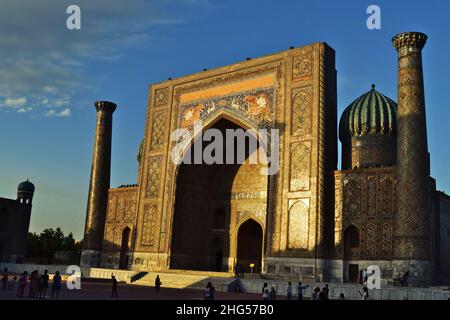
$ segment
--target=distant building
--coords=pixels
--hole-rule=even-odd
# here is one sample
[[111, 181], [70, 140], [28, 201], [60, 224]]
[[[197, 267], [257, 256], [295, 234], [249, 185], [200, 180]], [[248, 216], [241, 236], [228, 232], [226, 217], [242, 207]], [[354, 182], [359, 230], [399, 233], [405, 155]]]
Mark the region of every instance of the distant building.
[[17, 192], [17, 199], [0, 198], [0, 261], [7, 262], [21, 262], [26, 255], [27, 240], [32, 207], [32, 201], [35, 188], [34, 184], [27, 180], [19, 184]]

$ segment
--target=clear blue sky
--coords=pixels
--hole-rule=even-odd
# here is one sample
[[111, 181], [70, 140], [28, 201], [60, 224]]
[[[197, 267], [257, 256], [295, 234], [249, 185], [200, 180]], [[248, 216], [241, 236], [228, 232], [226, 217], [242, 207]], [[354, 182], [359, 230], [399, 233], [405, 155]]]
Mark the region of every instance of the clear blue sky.
[[[119, 106], [114, 116], [111, 186], [135, 183], [137, 170], [136, 151], [143, 133], [149, 84], [167, 79], [241, 61], [248, 57], [256, 57], [288, 49], [289, 47], [324, 41], [335, 49], [338, 75], [338, 98], [339, 114], [353, 100], [376, 84], [379, 91], [396, 100], [396, 53], [390, 42], [392, 35], [405, 31], [422, 31], [430, 36], [424, 51], [424, 65], [428, 130], [432, 175], [436, 178], [439, 189], [450, 192], [450, 173], [447, 168], [450, 160], [450, 119], [449, 98], [450, 50], [448, 14], [450, 10], [450, 1], [340, 1], [192, 0], [130, 1], [0, 0], [0, 197], [15, 197], [17, 184], [28, 177], [36, 185], [36, 189], [30, 230], [38, 232], [47, 227], [62, 227], [65, 232], [73, 232], [76, 238], [81, 238], [83, 233], [95, 120], [94, 101], [103, 99], [116, 102]], [[66, 30], [66, 7], [77, 3], [81, 8], [81, 31]], [[381, 30], [369, 30], [366, 26], [366, 9], [372, 3], [381, 7]]]

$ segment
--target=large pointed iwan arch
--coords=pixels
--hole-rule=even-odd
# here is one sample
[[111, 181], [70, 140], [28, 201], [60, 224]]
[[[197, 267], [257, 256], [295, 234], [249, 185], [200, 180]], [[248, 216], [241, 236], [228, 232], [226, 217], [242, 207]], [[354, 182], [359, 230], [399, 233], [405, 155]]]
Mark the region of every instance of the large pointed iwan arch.
[[[225, 159], [227, 150], [224, 142], [223, 155], [224, 164], [189, 164], [181, 163], [175, 167], [175, 178], [173, 212], [171, 221], [170, 254], [170, 268], [231, 271], [236, 262], [237, 253], [238, 223], [244, 215], [260, 215], [265, 222], [267, 204], [268, 176], [261, 175], [260, 170], [264, 163], [252, 164], [248, 163], [249, 156], [260, 148], [257, 136], [252, 135], [247, 139], [245, 155], [246, 162], [242, 163], [226, 164]], [[223, 134], [225, 143], [225, 129], [246, 129], [251, 127], [241, 119], [235, 119], [225, 112], [221, 112], [213, 119], [204, 124], [202, 132], [210, 128], [219, 129]], [[215, 227], [215, 214], [221, 210], [224, 212], [224, 228]], [[202, 136], [196, 135], [183, 153], [184, 158], [192, 152], [194, 141]], [[248, 139], [256, 139], [256, 149], [252, 149], [252, 144], [248, 143]], [[202, 152], [209, 142], [201, 142]], [[236, 145], [233, 153], [236, 157]], [[263, 235], [261, 230], [261, 240]]]

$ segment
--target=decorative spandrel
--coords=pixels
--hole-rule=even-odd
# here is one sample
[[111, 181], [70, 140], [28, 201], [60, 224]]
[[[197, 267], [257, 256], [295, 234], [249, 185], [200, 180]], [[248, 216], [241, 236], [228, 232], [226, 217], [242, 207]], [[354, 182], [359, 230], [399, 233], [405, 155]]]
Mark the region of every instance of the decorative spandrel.
[[226, 111], [240, 119], [245, 119], [256, 128], [265, 128], [269, 129], [273, 126], [272, 122], [274, 117], [273, 113], [275, 103], [274, 92], [274, 88], [268, 88], [239, 93], [235, 93], [227, 96], [217, 97], [205, 100], [201, 100], [180, 106], [179, 117], [179, 127], [184, 128], [192, 128], [195, 122], [200, 121], [206, 121], [211, 118], [221, 111]]

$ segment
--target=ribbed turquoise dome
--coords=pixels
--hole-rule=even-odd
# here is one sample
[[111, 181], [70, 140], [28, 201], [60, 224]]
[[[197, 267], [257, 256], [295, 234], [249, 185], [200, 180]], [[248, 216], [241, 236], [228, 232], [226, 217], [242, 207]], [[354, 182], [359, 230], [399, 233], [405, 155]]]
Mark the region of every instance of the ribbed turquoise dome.
[[374, 134], [389, 135], [396, 135], [396, 120], [397, 106], [396, 102], [375, 90], [375, 85], [372, 85], [372, 89], [355, 100], [345, 109], [340, 120], [339, 129], [339, 137], [342, 142], [346, 138], [353, 136], [362, 136]]
[[18, 187], [18, 191], [24, 191], [33, 192], [35, 191], [35, 187], [33, 183], [31, 183], [28, 179], [25, 181], [20, 183]]

